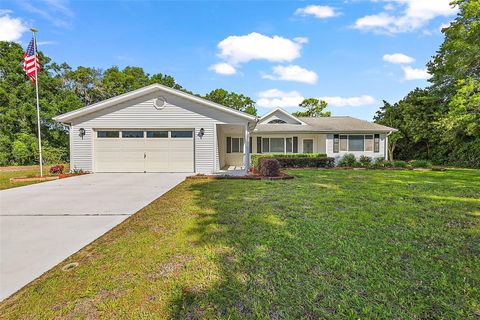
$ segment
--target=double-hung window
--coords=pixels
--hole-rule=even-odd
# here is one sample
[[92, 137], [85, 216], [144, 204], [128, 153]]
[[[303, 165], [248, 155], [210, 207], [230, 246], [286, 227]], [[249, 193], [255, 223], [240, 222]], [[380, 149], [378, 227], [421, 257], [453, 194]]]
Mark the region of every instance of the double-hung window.
[[227, 137], [227, 142], [226, 140], [227, 148], [227, 153], [244, 153], [244, 140], [243, 138], [235, 137]]
[[[266, 153], [296, 153], [298, 148], [297, 144], [299, 140], [295, 137], [283, 137], [281, 138], [261, 138], [261, 152]], [[257, 143], [258, 145], [258, 140]]]
[[334, 134], [333, 137], [333, 153], [346, 152], [352, 152], [356, 151], [361, 152], [372, 152], [378, 153], [380, 148], [380, 134], [368, 134], [364, 135], [354, 134], [349, 135], [347, 134]]

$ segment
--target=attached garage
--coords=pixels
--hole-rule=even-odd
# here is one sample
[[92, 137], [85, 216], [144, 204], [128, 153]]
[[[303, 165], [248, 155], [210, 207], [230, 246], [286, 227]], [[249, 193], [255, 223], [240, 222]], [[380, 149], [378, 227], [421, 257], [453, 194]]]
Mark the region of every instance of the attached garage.
[[95, 129], [94, 153], [94, 167], [96, 172], [194, 172], [194, 148], [193, 129], [185, 130], [142, 129], [136, 130], [129, 129], [123, 130], [101, 130]]

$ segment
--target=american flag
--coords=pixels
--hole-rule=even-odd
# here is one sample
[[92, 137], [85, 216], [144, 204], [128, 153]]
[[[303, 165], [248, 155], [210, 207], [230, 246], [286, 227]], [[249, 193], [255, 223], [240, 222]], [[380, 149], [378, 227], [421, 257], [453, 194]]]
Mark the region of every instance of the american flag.
[[23, 61], [24, 69], [26, 73], [26, 74], [35, 84], [35, 73], [40, 71], [40, 67], [38, 58], [38, 54], [36, 52], [36, 48], [34, 48], [34, 39], [32, 38], [23, 57]]

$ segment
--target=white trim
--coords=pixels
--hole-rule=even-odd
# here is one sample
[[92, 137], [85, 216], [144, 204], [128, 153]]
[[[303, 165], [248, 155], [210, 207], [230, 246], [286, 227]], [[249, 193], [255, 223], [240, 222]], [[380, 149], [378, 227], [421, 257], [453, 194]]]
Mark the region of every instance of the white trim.
[[258, 124], [266, 124], [262, 122], [264, 118], [267, 118], [274, 113], [278, 111], [289, 117], [294, 120], [302, 124], [302, 125], [306, 125], [306, 123], [302, 121], [298, 118], [290, 113], [286, 111], [281, 108], [276, 108], [261, 117], [260, 118]]
[[255, 121], [256, 117], [248, 114], [204, 99], [178, 90], [158, 84], [154, 84], [108, 99], [82, 108], [54, 117], [53, 120], [60, 122], [69, 122], [73, 119], [113, 106], [140, 96], [152, 93], [158, 90], [159, 91], [164, 92], [196, 102], [206, 106], [238, 116], [245, 119]]

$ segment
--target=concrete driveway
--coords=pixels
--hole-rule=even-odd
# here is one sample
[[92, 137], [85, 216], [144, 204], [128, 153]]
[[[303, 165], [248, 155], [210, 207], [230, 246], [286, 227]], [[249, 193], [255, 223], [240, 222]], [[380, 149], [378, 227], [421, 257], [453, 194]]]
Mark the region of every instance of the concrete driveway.
[[97, 173], [0, 191], [0, 300], [2, 300], [85, 246], [184, 180], [189, 173]]

